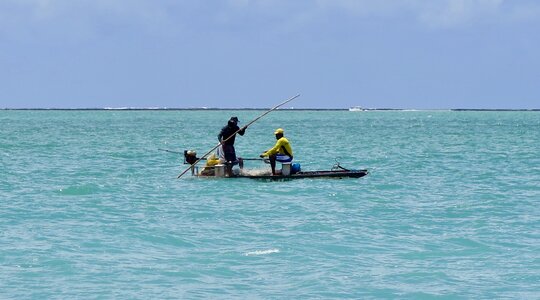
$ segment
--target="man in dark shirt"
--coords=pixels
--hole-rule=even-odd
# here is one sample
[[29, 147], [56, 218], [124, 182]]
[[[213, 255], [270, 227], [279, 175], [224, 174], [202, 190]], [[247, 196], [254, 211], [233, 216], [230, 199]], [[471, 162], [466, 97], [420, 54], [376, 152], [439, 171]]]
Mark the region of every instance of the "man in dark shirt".
[[[222, 128], [218, 136], [218, 140], [222, 143], [222, 149], [227, 165], [227, 172], [229, 176], [232, 175], [232, 165], [237, 163], [237, 159], [235, 151], [234, 144], [236, 136], [235, 132], [243, 136], [248, 126], [244, 126], [241, 130], [237, 124], [239, 122], [237, 117], [231, 117], [227, 125]], [[242, 161], [240, 159], [238, 162], [241, 168], [243, 167]]]

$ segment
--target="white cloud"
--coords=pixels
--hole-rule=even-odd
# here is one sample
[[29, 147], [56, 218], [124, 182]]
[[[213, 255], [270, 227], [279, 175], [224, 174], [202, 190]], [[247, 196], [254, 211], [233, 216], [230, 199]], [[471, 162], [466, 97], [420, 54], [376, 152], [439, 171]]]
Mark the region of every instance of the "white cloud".
[[533, 3], [528, 3], [517, 6], [512, 7], [509, 11], [507, 17], [510, 21], [514, 22], [536, 20], [540, 19], [540, 3], [535, 2]]
[[364, 0], [318, 0], [317, 2], [321, 9], [341, 9], [346, 12], [355, 15], [363, 17], [384, 17], [411, 16], [420, 23], [433, 27], [450, 27], [459, 26], [486, 17], [494, 17], [502, 13], [501, 8], [504, 0], [400, 0], [395, 1], [389, 0], [380, 0], [376, 1]]
[[518, 1], [512, 0], [297, 0], [293, 1], [287, 0], [228, 0], [228, 6], [237, 10], [242, 9], [254, 14], [269, 15], [283, 14], [283, 19], [290, 19], [292, 24], [299, 24], [307, 22], [314, 22], [328, 14], [338, 12], [342, 14], [360, 18], [408, 18], [417, 23], [430, 28], [457, 28], [478, 23], [517, 22], [536, 20], [540, 18], [540, 3], [534, 0], [522, 0]]
[[420, 5], [417, 12], [418, 20], [425, 24], [435, 27], [452, 27], [464, 25], [483, 19], [497, 19], [502, 12], [501, 7], [503, 0], [448, 0], [446, 1], [438, 1], [436, 5]]
[[[18, 36], [30, 36], [38, 33], [61, 32], [62, 26], [79, 28], [81, 32], [91, 35], [97, 28], [108, 24], [119, 25], [125, 24], [155, 34], [170, 34], [185, 29], [194, 31], [212, 28], [216, 29], [225, 24], [233, 24], [240, 25], [251, 20], [266, 20], [265, 26], [293, 30], [318, 22], [331, 14], [339, 14], [356, 18], [382, 18], [390, 20], [397, 18], [410, 20], [431, 28], [454, 28], [482, 22], [519, 22], [539, 20], [540, 14], [540, 4], [532, 0], [513, 1], [509, 0], [227, 0], [219, 3], [195, 0], [66, 0], [0, 0], [0, 35]], [[64, 33], [74, 35], [67, 27]]]
[[[532, 0], [519, 1], [509, 0], [318, 0], [314, 1], [308, 0], [303, 1], [267, 0], [228, 0], [229, 5], [238, 8], [250, 9], [257, 13], [272, 11], [277, 13], [299, 15], [311, 14], [314, 18], [329, 11], [337, 11], [358, 17], [368, 17], [389, 18], [406, 16], [411, 17], [421, 24], [435, 28], [442, 28], [457, 27], [477, 22], [490, 21], [512, 22], [532, 20], [540, 18], [540, 3]], [[292, 6], [297, 10], [291, 10]]]
[[352, 14], [363, 16], [386, 16], [394, 14], [408, 7], [410, 1], [401, 1], [381, 0], [377, 1], [363, 0], [317, 0], [317, 5], [324, 9], [331, 9], [335, 8], [342, 9]]
[[68, 40], [83, 40], [91, 37], [108, 25], [115, 24], [137, 27], [141, 30], [158, 34], [174, 31], [178, 26], [172, 24], [172, 16], [167, 10], [166, 2], [156, 2], [144, 0], [116, 1], [98, 0], [0, 0], [0, 37], [7, 36], [11, 38], [27, 40], [34, 37], [55, 36], [61, 36]]

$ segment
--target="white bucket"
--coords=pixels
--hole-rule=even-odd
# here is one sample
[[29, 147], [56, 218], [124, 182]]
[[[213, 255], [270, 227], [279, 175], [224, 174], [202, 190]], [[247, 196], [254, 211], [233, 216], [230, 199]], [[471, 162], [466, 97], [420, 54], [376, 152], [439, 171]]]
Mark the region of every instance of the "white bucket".
[[281, 172], [283, 176], [289, 176], [291, 172], [291, 163], [289, 162], [284, 162], [286, 163], [282, 163], [282, 170]]
[[223, 164], [219, 164], [214, 166], [215, 170], [215, 177], [224, 177], [225, 175], [225, 165]]

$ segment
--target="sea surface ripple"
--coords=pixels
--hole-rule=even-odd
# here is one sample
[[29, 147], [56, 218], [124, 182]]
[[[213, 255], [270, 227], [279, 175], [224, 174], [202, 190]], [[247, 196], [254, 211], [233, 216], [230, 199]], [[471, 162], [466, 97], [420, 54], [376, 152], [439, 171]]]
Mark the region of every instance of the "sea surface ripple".
[[[177, 175], [186, 168], [180, 155], [158, 149], [181, 151], [192, 148], [203, 154], [217, 144], [217, 134], [229, 117], [236, 114], [244, 125], [263, 111], [0, 111], [0, 299], [340, 299], [412, 299], [435, 298], [464, 299], [540, 299], [540, 112], [370, 111], [366, 112], [281, 110], [267, 115], [235, 140], [238, 155], [254, 158], [274, 144], [273, 130], [281, 126], [293, 145], [295, 159], [306, 170], [329, 169], [338, 161], [344, 168], [368, 168], [371, 174], [361, 179], [309, 179], [275, 182], [240, 179], [206, 179]], [[269, 168], [263, 163], [248, 161], [246, 168]]]

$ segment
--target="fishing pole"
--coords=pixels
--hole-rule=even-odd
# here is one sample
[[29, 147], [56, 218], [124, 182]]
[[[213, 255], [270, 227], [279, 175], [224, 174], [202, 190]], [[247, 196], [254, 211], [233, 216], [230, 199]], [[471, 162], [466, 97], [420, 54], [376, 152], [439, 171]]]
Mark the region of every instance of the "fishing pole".
[[167, 152], [172, 153], [179, 154], [183, 154], [182, 152], [174, 151], [171, 150], [158, 148], [158, 150]]

